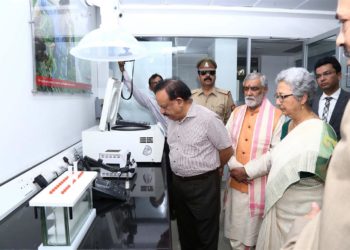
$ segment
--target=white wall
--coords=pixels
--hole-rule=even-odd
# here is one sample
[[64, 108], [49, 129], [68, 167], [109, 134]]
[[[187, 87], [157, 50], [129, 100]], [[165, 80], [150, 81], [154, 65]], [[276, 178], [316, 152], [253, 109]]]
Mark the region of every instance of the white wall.
[[80, 140], [82, 130], [94, 125], [94, 99], [92, 95], [75, 95], [33, 94], [33, 73], [32, 40], [30, 22], [30, 8], [29, 1], [17, 0], [2, 0], [0, 11], [0, 28], [2, 36], [0, 50], [1, 87], [0, 96], [0, 115], [1, 119], [0, 126], [0, 152], [1, 158], [0, 173], [0, 183], [27, 169]]
[[234, 101], [238, 100], [237, 85], [237, 39], [215, 39], [215, 57], [214, 55], [215, 60], [218, 65], [217, 72], [216, 86], [223, 89], [230, 90]]
[[261, 73], [265, 74], [267, 78], [268, 82], [268, 92], [267, 96], [272, 103], [276, 103], [275, 102], [274, 96], [276, 88], [275, 79], [277, 75], [281, 70], [286, 69], [293, 66], [294, 64], [294, 57], [281, 56], [261, 56]]

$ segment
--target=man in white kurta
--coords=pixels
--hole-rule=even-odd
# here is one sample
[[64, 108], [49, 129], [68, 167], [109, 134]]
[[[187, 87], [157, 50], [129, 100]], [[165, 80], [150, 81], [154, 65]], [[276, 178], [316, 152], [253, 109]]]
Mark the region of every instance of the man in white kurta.
[[[229, 120], [226, 126], [229, 133], [234, 151], [234, 155], [230, 160], [228, 164], [230, 171], [236, 167], [241, 167], [252, 159], [257, 158], [266, 152], [280, 141], [281, 129], [284, 121], [284, 117], [279, 109], [274, 107], [265, 96], [267, 91], [266, 77], [259, 73], [250, 73], [245, 79], [243, 83], [243, 88], [245, 96], [245, 105], [237, 107], [231, 115]], [[225, 211], [224, 230], [224, 234], [230, 241], [232, 249], [243, 250], [255, 247], [264, 209], [264, 196], [265, 192], [266, 176], [252, 180], [248, 183], [240, 182], [232, 177], [228, 178], [224, 206]]]

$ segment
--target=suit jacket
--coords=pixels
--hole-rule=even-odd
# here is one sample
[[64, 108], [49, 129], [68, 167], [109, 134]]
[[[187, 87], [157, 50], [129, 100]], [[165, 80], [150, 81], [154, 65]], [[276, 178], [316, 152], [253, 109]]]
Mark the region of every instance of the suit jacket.
[[[350, 170], [349, 166], [350, 162], [350, 103], [349, 103], [344, 114], [344, 118], [341, 124], [341, 132], [343, 136], [336, 146], [329, 164], [325, 186], [324, 197], [321, 212], [304, 227], [300, 233], [301, 228], [297, 226], [291, 229], [291, 236], [283, 248], [283, 250], [301, 250], [328, 250], [332, 249], [341, 250], [346, 250], [350, 249], [350, 243], [349, 239], [350, 231], [350, 215], [349, 217], [350, 203], [349, 195], [350, 189]], [[300, 234], [297, 234], [298, 229]]]
[[[336, 132], [338, 141], [341, 139], [340, 132], [340, 126], [344, 111], [347, 103], [350, 98], [350, 93], [345, 91], [342, 88], [339, 97], [337, 101], [330, 119], [329, 123], [333, 128]], [[312, 110], [318, 115], [319, 103], [322, 93], [314, 98], [312, 105]]]

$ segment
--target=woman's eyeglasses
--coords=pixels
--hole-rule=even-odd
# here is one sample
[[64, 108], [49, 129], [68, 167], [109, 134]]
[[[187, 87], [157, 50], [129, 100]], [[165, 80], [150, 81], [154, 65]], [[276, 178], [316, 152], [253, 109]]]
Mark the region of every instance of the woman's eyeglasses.
[[212, 76], [216, 75], [216, 71], [214, 70], [198, 70], [198, 74], [202, 76], [207, 75], [205, 74], [210, 74]]
[[291, 96], [293, 96], [293, 94], [280, 95], [276, 94], [273, 96], [280, 101], [281, 102], [282, 102], [287, 98]]

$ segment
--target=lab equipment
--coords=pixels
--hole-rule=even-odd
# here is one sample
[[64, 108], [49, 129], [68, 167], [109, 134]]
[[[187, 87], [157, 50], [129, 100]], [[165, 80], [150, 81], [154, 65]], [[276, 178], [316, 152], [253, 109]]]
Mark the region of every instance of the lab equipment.
[[40, 214], [41, 226], [41, 233], [43, 244], [40, 245], [39, 249], [50, 249], [54, 247], [62, 249], [77, 249], [80, 243], [96, 215], [96, 212], [92, 205], [92, 184], [98, 172], [78, 171], [73, 172], [67, 171], [29, 201], [29, 205], [33, 207], [36, 215]]
[[100, 177], [113, 178], [132, 178], [135, 174], [135, 169], [137, 165], [135, 161], [131, 156], [131, 152], [127, 150], [107, 150], [106, 152], [100, 153], [99, 158], [104, 164], [101, 165], [100, 172]]
[[114, 130], [113, 128], [116, 123], [122, 87], [124, 85], [118, 79], [110, 78], [107, 83], [103, 107], [99, 126], [95, 126], [82, 132], [83, 155], [94, 159], [98, 159], [101, 153], [112, 150], [129, 150], [136, 162], [161, 162], [162, 158], [165, 138], [165, 134], [164, 130], [160, 124], [152, 125], [148, 125], [144, 124], [144, 128], [135, 130]]

